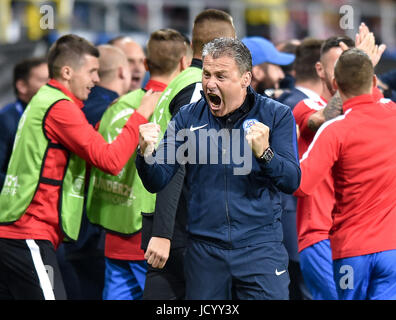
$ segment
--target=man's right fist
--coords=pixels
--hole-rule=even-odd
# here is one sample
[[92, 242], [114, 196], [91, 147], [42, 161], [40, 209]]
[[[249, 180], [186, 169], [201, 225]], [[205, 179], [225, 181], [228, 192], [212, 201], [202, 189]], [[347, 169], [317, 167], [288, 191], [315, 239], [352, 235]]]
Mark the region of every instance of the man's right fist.
[[158, 124], [152, 123], [145, 123], [147, 124], [140, 125], [139, 128], [139, 144], [141, 151], [141, 153], [145, 156], [151, 155], [153, 152], [155, 148], [155, 146], [158, 140], [160, 130], [160, 126]]

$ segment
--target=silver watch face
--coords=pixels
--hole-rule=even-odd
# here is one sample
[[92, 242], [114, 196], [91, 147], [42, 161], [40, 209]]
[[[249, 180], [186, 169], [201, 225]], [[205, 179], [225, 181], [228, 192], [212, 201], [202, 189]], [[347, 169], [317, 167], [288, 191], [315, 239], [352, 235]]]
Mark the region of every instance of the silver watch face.
[[267, 148], [262, 157], [266, 162], [272, 161], [270, 160], [272, 159], [274, 155], [273, 151], [269, 148]]

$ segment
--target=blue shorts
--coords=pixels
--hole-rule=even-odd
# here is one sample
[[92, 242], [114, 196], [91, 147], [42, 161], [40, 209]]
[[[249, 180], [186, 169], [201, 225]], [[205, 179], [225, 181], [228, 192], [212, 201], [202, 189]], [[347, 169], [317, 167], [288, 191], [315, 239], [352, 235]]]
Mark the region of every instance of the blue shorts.
[[120, 260], [105, 258], [105, 277], [103, 295], [103, 300], [141, 300], [143, 295], [145, 281], [146, 277], [147, 265], [147, 261], [132, 261]]
[[282, 242], [268, 242], [235, 249], [224, 249], [202, 241], [191, 240], [186, 252], [185, 260], [186, 300], [228, 300], [232, 299], [249, 300], [285, 300], [289, 298], [288, 286], [290, 281], [288, 270], [288, 254]]
[[300, 253], [300, 266], [306, 286], [307, 286], [314, 300], [337, 300], [338, 298], [333, 275], [333, 263], [330, 245], [330, 241], [327, 239], [316, 243], [304, 249]]
[[333, 260], [334, 269], [334, 277], [339, 298], [343, 300], [396, 300], [396, 250], [390, 250], [366, 255]]

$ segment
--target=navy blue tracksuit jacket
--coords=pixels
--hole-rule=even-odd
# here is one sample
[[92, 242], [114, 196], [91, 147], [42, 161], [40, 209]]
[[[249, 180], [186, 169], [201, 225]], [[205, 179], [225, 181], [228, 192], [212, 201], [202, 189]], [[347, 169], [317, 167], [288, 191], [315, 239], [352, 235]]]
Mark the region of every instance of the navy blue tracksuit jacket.
[[[154, 157], [156, 161], [149, 165], [142, 156], [137, 156], [136, 161], [137, 169], [145, 187], [151, 192], [157, 192], [166, 186], [180, 165], [171, 158], [179, 160], [183, 156], [187, 157], [186, 172], [186, 183], [189, 191], [187, 200], [188, 214], [188, 231], [191, 237], [208, 241], [223, 248], [240, 248], [248, 245], [271, 241], [282, 241], [281, 212], [281, 204], [280, 191], [291, 194], [298, 188], [301, 175], [299, 166], [294, 119], [290, 108], [258, 94], [249, 87], [247, 97], [248, 103], [242, 106], [245, 110], [229, 127], [223, 118], [214, 117], [211, 113], [204, 96], [198, 102], [183, 106], [170, 123]], [[245, 139], [245, 127], [256, 121], [261, 122], [270, 128], [270, 145], [275, 154], [272, 160], [267, 164], [255, 158]], [[242, 163], [240, 155], [251, 158], [250, 170], [246, 158]], [[243, 173], [237, 171], [245, 166]]]
[[14, 141], [18, 126], [19, 121], [25, 109], [27, 104], [18, 99], [17, 101], [9, 104], [4, 107], [0, 110], [0, 192], [4, 183], [9, 161], [11, 156]]

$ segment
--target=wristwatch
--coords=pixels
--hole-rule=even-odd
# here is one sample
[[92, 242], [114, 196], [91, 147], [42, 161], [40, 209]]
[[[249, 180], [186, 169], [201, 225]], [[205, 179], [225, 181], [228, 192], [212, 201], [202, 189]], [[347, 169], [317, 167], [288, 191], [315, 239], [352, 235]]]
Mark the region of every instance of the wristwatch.
[[274, 153], [270, 147], [268, 147], [259, 158], [261, 160], [265, 162], [265, 163], [269, 163], [272, 159], [274, 155]]
[[138, 145], [137, 150], [137, 155], [139, 155], [143, 157], [144, 157], [144, 155], [141, 151], [141, 149], [140, 145]]

